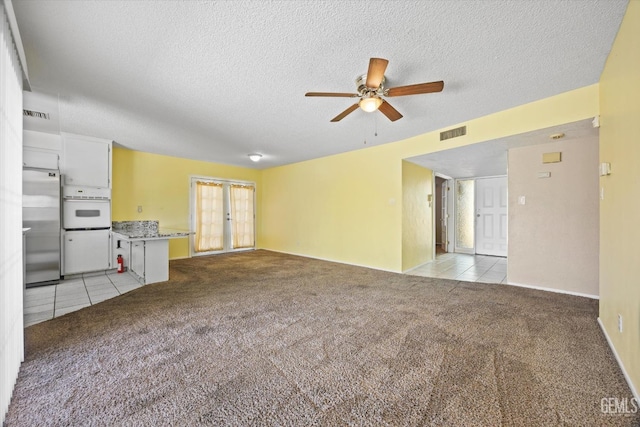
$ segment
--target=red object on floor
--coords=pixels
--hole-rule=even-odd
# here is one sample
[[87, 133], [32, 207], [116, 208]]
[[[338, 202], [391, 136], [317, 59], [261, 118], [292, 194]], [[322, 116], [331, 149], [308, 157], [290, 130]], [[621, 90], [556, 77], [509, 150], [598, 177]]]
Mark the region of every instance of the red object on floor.
[[124, 261], [122, 255], [118, 255], [117, 258], [117, 265], [118, 263], [117, 269], [117, 273], [123, 273], [124, 269]]

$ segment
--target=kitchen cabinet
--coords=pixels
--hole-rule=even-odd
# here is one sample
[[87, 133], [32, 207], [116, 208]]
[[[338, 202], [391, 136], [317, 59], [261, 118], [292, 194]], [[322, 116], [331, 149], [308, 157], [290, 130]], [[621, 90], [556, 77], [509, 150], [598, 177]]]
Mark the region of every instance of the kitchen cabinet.
[[61, 170], [64, 177], [64, 185], [106, 188], [111, 188], [111, 183], [112, 167], [111, 163], [112, 141], [85, 136], [63, 133], [63, 166]]
[[165, 281], [169, 280], [168, 239], [154, 239], [152, 240], [139, 240], [131, 241], [130, 246], [130, 271], [143, 279], [143, 283], [147, 284]]
[[62, 137], [58, 134], [49, 133], [45, 132], [28, 130], [24, 129], [23, 132], [23, 147], [53, 152], [61, 156], [62, 152]]
[[109, 230], [79, 230], [77, 231], [64, 231], [62, 235], [63, 261], [63, 275], [105, 270], [110, 269], [110, 234]]
[[28, 168], [34, 168], [55, 170], [59, 170], [59, 154], [53, 151], [34, 148], [23, 148], [23, 167]]

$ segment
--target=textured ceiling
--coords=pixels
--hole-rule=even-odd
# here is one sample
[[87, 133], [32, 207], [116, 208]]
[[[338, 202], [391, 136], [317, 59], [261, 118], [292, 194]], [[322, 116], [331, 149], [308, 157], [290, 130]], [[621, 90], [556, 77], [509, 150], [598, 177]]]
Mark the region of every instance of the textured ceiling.
[[[26, 53], [32, 88], [31, 108], [38, 108], [38, 100], [60, 100], [56, 125], [62, 131], [111, 139], [121, 146], [142, 151], [250, 167], [270, 167], [396, 141], [597, 82], [627, 6], [627, 0], [537, 1], [161, 1], [85, 1], [13, 0], [13, 4]], [[442, 93], [391, 98], [391, 104], [405, 116], [393, 124], [379, 112], [356, 111], [337, 124], [328, 122], [355, 101], [347, 98], [305, 98], [305, 91], [355, 92], [354, 78], [366, 72], [369, 57], [389, 58], [386, 87], [441, 80], [446, 82]], [[263, 161], [254, 165], [246, 156], [252, 152], [263, 153]], [[25, 120], [25, 129], [38, 126]]]

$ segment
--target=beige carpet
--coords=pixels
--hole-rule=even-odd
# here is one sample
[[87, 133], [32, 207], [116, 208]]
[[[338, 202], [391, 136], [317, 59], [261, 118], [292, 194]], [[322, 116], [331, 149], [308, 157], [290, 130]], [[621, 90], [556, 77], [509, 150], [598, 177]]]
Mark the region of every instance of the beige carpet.
[[601, 412], [601, 398], [632, 398], [597, 323], [597, 300], [505, 286], [459, 282], [402, 275], [263, 251], [171, 261], [171, 281], [147, 286], [121, 296], [26, 329], [26, 359], [22, 367], [6, 421], [6, 426], [87, 425], [103, 426], [208, 425], [333, 425], [554, 426], [640, 425], [640, 416], [609, 415]]

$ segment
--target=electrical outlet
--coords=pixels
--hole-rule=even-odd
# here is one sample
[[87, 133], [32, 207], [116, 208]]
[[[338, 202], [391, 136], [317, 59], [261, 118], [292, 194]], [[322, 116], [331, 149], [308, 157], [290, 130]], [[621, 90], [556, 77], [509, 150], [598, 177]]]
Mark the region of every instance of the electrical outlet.
[[138, 213], [142, 213], [142, 209], [143, 210], [141, 205], [138, 205], [137, 210]]
[[621, 334], [623, 331], [623, 322], [622, 315], [620, 314], [618, 314], [618, 329]]

